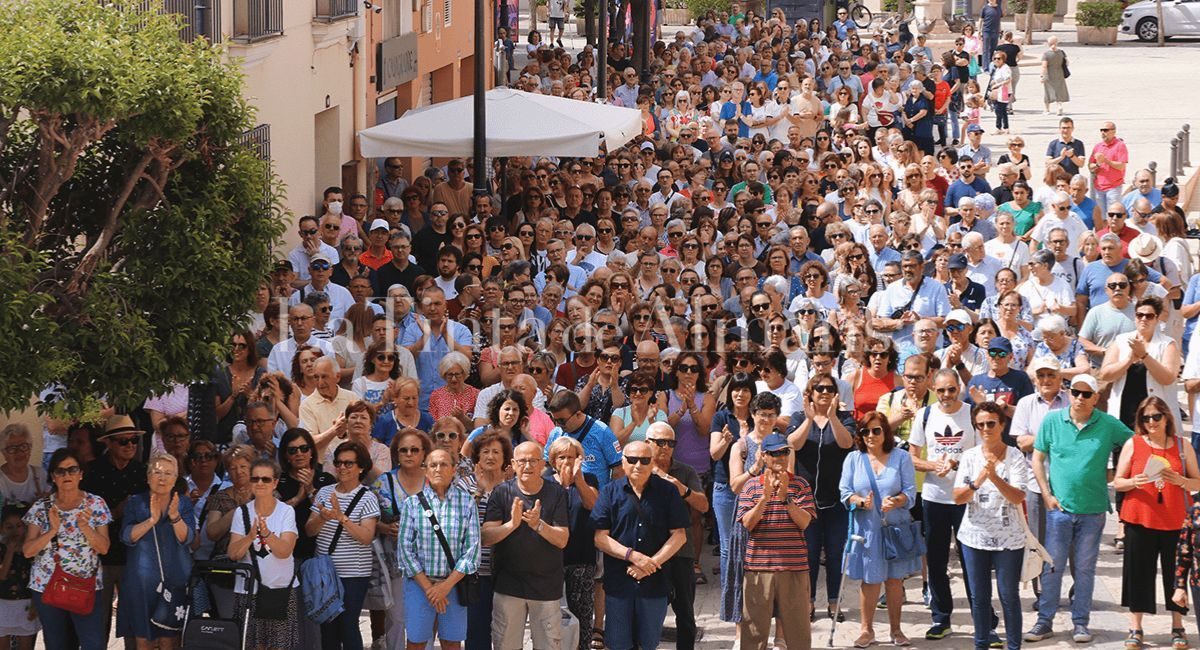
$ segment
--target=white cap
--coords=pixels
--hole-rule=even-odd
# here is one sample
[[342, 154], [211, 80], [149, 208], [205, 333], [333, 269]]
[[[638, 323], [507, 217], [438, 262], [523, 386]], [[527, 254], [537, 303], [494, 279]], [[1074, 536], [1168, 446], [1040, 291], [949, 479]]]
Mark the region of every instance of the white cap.
[[1071, 386], [1074, 387], [1081, 384], [1087, 387], [1094, 392], [1099, 391], [1099, 385], [1097, 380], [1090, 374], [1081, 374], [1074, 377], [1071, 382]]
[[1044, 369], [1057, 371], [1061, 371], [1061, 363], [1056, 357], [1050, 356], [1038, 356], [1029, 364], [1028, 371], [1033, 372]]
[[956, 322], [967, 325], [971, 325], [974, 321], [968, 312], [962, 309], [955, 309], [950, 311], [943, 321], [947, 323]]
[[390, 230], [390, 226], [389, 222], [384, 219], [378, 218], [373, 220], [368, 231], [369, 233], [378, 229]]

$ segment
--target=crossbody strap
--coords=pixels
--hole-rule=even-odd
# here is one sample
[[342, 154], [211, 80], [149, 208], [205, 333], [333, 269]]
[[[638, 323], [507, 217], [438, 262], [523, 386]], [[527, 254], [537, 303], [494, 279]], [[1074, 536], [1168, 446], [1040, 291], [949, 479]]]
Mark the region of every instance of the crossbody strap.
[[417, 495], [438, 539], [444, 553], [450, 565], [450, 570], [453, 571], [456, 565], [456, 561], [450, 546], [438, 521], [431, 505], [425, 497], [422, 490]]
[[[258, 557], [253, 548], [254, 545], [252, 541], [247, 553], [251, 556], [251, 562], [255, 576], [255, 593], [258, 592], [259, 587], [266, 588], [263, 579], [261, 570], [259, 566]], [[248, 511], [248, 504], [245, 504], [240, 507], [247, 536], [255, 533], [251, 533], [250, 521]], [[295, 580], [296, 566], [295, 556], [293, 554], [293, 576], [289, 579], [287, 587], [290, 588]]]
[[867, 456], [867, 454], [860, 452], [860, 459], [869, 478], [874, 498], [873, 501], [873, 508], [880, 517], [882, 523], [886, 517], [881, 508], [881, 504], [882, 498], [877, 483], [875, 473]]
[[399, 514], [399, 510], [398, 503], [395, 496], [396, 486], [391, 472], [387, 472], [385, 475], [389, 484], [390, 498], [393, 508], [393, 513]]
[[[335, 531], [327, 552], [328, 555], [333, 555], [340, 538], [344, 530], [343, 524], [339, 523]], [[365, 493], [367, 488], [361, 487], [352, 499], [347, 508], [345, 514], [348, 518]]]

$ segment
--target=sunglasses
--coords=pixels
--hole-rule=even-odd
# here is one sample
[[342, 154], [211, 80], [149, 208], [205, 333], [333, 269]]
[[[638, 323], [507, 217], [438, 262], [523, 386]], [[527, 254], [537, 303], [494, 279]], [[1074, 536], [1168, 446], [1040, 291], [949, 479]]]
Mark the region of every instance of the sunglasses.
[[377, 354], [374, 359], [377, 362], [396, 362], [397, 356], [393, 354]]
[[1008, 351], [996, 349], [991, 349], [993, 350], [988, 350], [988, 355], [993, 358], [1006, 358], [1010, 355]]
[[448, 432], [443, 431], [434, 433], [434, 438], [437, 440], [456, 440], [460, 435], [456, 432], [452, 431]]
[[189, 455], [189, 459], [194, 462], [206, 462], [216, 460], [218, 457], [218, 455], [214, 453], [198, 453]]
[[652, 461], [652, 457], [631, 456], [625, 455], [624, 458], [626, 461], [632, 465], [642, 465], [649, 466]]
[[1093, 391], [1074, 389], [1073, 387], [1070, 391], [1072, 396], [1085, 399], [1089, 399], [1095, 394]]
[[858, 429], [858, 434], [863, 437], [867, 437], [882, 436], [884, 432], [883, 427], [875, 426], [877, 427], [864, 428], [866, 427]]
[[[252, 476], [248, 479], [251, 483], [268, 484], [274, 481], [274, 477], [270, 476]], [[351, 463], [352, 465], [355, 461], [342, 461]]]
[[357, 466], [357, 460], [336, 460], [331, 464], [337, 468], [351, 468]]
[[329, 262], [318, 261], [310, 263], [310, 270], [323, 271], [331, 269], [332, 266]]
[[1146, 424], [1150, 422], [1159, 422], [1163, 420], [1165, 416], [1163, 413], [1146, 413], [1141, 416], [1139, 420], [1142, 424]]
[[1129, 288], [1130, 283], [1126, 281], [1115, 281], [1105, 284], [1109, 289], [1116, 290], [1123, 290]]
[[[133, 437], [111, 438], [110, 440], [116, 444], [123, 446], [127, 446], [136, 445], [138, 442], [138, 437], [135, 436]], [[24, 447], [28, 448], [28, 445], [23, 445]]]
[[700, 366], [692, 364], [679, 364], [675, 366], [676, 371], [680, 373], [699, 374], [701, 370]]
[[835, 393], [839, 390], [836, 386], [828, 384], [823, 385], [818, 385], [813, 388], [814, 392], [826, 394], [831, 394]]
[[646, 438], [646, 441], [656, 445], [660, 447], [675, 448], [677, 444], [677, 440], [673, 439]]
[[303, 445], [292, 446], [286, 447], [286, 453], [289, 455], [296, 455], [302, 453], [309, 453], [312, 449], [312, 445], [308, 444], [301, 444]]
[[310, 236], [318, 234], [319, 230], [315, 228], [309, 229], [302, 229], [299, 231], [301, 235]]
[[989, 430], [997, 428], [1001, 426], [999, 421], [993, 420], [987, 420], [983, 421], [977, 421], [975, 424], [976, 428], [980, 430]]
[[397, 454], [402, 455], [416, 455], [422, 451], [422, 447], [406, 447], [402, 448], [397, 448], [396, 450]]
[[74, 466], [62, 467], [58, 467], [53, 470], [53, 475], [58, 478], [80, 474], [82, 470], [79, 465], [72, 465]]

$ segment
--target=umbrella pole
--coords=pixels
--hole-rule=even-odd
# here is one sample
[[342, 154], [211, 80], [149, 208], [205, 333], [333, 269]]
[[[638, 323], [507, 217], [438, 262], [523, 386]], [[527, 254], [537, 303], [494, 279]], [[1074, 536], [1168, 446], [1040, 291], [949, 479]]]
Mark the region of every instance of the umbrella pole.
[[600, 0], [599, 4], [598, 47], [596, 83], [596, 102], [607, 103], [607, 69], [608, 47], [608, 26], [609, 0]]
[[473, 104], [474, 110], [474, 125], [473, 143], [474, 147], [473, 188], [475, 195], [490, 195], [486, 157], [486, 97], [485, 82], [487, 57], [486, 52], [491, 43], [485, 43], [487, 11], [485, 0], [475, 0], [475, 71]]

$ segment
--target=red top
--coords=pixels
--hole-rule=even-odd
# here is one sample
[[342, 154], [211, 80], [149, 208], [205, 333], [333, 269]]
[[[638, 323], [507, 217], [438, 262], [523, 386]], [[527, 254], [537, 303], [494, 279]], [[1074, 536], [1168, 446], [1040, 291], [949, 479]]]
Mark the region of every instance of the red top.
[[[1161, 481], [1148, 483], [1125, 493], [1120, 514], [1120, 520], [1155, 530], [1172, 531], [1180, 530], [1184, 524], [1190, 499], [1183, 488]], [[1134, 435], [1130, 476], [1135, 476], [1142, 473], [1150, 456], [1157, 455], [1167, 460], [1172, 470], [1181, 474], [1185, 473], [1176, 437], [1168, 449], [1157, 449], [1150, 446], [1142, 435]]]
[[[757, 525], [748, 535], [745, 557], [745, 570], [750, 571], [808, 571], [806, 532], [798, 527], [787, 512], [787, 505], [784, 498], [815, 516], [815, 506], [811, 490], [807, 482], [801, 477], [789, 474], [786, 496], [773, 499], [767, 504]], [[763, 495], [762, 475], [749, 479], [738, 497], [735, 517], [739, 521], [756, 505]]]
[[876, 379], [864, 368], [860, 374], [860, 383], [854, 394], [855, 404], [855, 419], [859, 420], [868, 413], [876, 410], [881, 397], [896, 388], [894, 371], [887, 373], [882, 379]]

